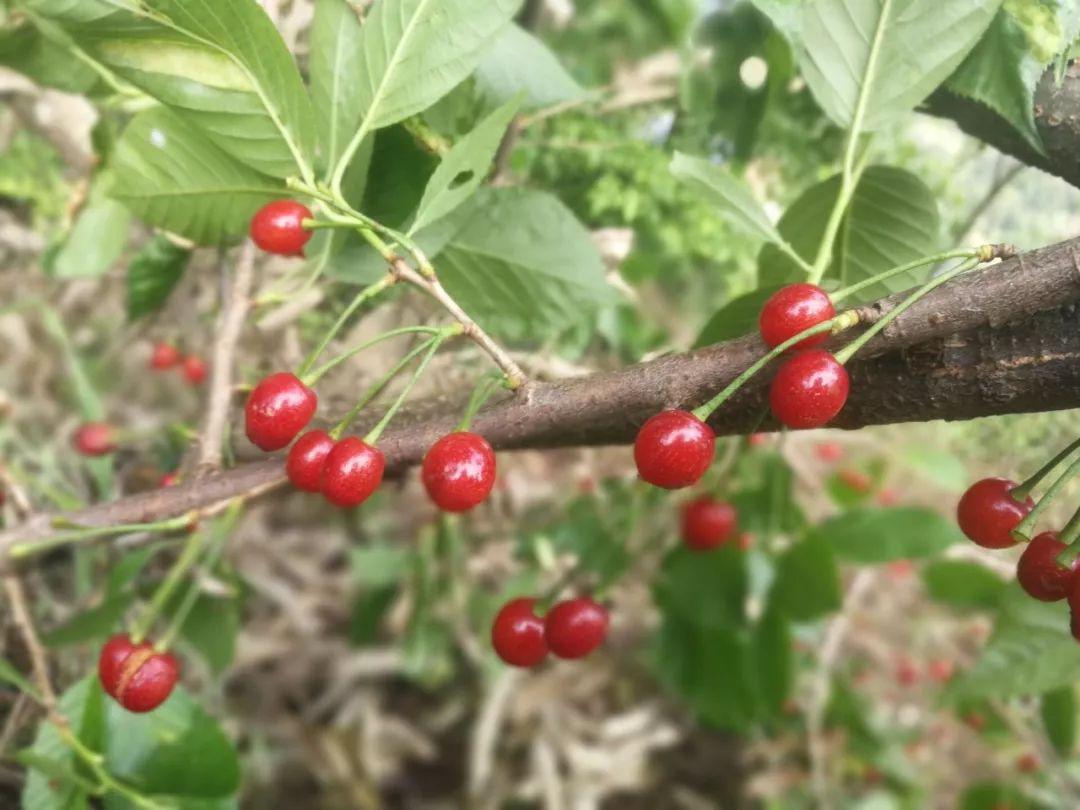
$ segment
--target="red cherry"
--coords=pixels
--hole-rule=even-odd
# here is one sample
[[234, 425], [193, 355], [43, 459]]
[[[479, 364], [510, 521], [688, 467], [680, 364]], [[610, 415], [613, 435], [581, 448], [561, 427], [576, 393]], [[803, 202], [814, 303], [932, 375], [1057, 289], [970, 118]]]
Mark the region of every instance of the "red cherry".
[[781, 366], [772, 382], [770, 392], [770, 402], [773, 414], [780, 422], [790, 428], [801, 429], [822, 427], [832, 420], [843, 408], [849, 393], [850, 383], [847, 371], [829, 352], [817, 348], [794, 355]]
[[171, 472], [162, 476], [159, 482], [159, 488], [165, 488], [170, 487], [178, 483], [178, 474], [175, 472]]
[[1033, 753], [1026, 753], [1018, 757], [1016, 764], [1017, 770], [1023, 773], [1028, 774], [1035, 773], [1039, 768], [1040, 764], [1038, 759]]
[[1003, 548], [1013, 546], [1015, 542], [1010, 533], [1034, 507], [1034, 500], [1028, 496], [1023, 502], [1013, 499], [1011, 492], [1019, 485], [1005, 478], [987, 478], [974, 483], [960, 499], [957, 509], [958, 524], [966, 536], [978, 545], [988, 548]]
[[736, 528], [737, 518], [736, 509], [730, 504], [707, 496], [703, 496], [682, 505], [682, 539], [689, 548], [698, 551], [705, 551], [713, 549], [730, 540]]
[[315, 393], [291, 373], [281, 372], [265, 377], [251, 393], [245, 405], [245, 431], [250, 441], [264, 451], [275, 451], [287, 446], [310, 421], [316, 411], [318, 399]]
[[876, 500], [879, 505], [885, 507], [889, 507], [897, 505], [900, 499], [898, 493], [894, 490], [890, 488], [883, 488], [877, 495]]
[[117, 449], [113, 427], [104, 422], [91, 422], [81, 425], [76, 431], [72, 440], [73, 446], [78, 453], [87, 456], [102, 456], [113, 452]]
[[150, 361], [150, 367], [155, 370], [166, 370], [172, 368], [180, 362], [181, 356], [179, 350], [174, 346], [166, 342], [159, 342], [154, 345]]
[[278, 200], [267, 204], [256, 213], [251, 222], [250, 235], [257, 246], [265, 252], [285, 256], [303, 256], [303, 249], [314, 233], [303, 227], [303, 220], [314, 218], [312, 212], [304, 205], [293, 200]]
[[1017, 567], [1017, 578], [1024, 591], [1037, 600], [1051, 602], [1066, 598], [1073, 584], [1077, 579], [1077, 571], [1080, 566], [1080, 559], [1074, 561], [1071, 567], [1067, 568], [1059, 564], [1055, 558], [1068, 547], [1060, 541], [1056, 532], [1048, 531], [1035, 536], [1027, 545], [1020, 557]]
[[553, 654], [564, 659], [577, 659], [588, 655], [602, 643], [607, 633], [609, 617], [605, 608], [588, 598], [577, 598], [557, 603], [546, 615], [544, 625], [544, 633], [547, 646]]
[[635, 440], [634, 455], [639, 475], [644, 480], [656, 486], [667, 489], [680, 489], [696, 483], [704, 474], [712, 462], [715, 454], [715, 435], [712, 429], [691, 412], [677, 410], [667, 410], [653, 416], [642, 426]]
[[969, 712], [962, 717], [963, 722], [970, 728], [977, 733], [985, 730], [987, 723], [984, 716], [975, 712]]
[[191, 385], [196, 386], [201, 385], [204, 381], [206, 377], [207, 369], [206, 363], [200, 358], [195, 356], [186, 356], [183, 361], [182, 371], [186, 379]]
[[127, 710], [137, 713], [149, 712], [161, 705], [168, 697], [179, 679], [179, 664], [171, 654], [156, 652], [148, 642], [135, 645], [126, 634], [119, 634], [109, 639], [102, 649], [98, 664], [99, 679], [105, 691]]
[[872, 479], [866, 474], [861, 471], [849, 468], [841, 469], [837, 474], [837, 478], [850, 489], [857, 493], [864, 494], [869, 493], [873, 487]]
[[752, 433], [747, 438], [747, 442], [750, 447], [754, 448], [766, 445], [769, 441], [769, 435], [765, 433]]
[[927, 668], [928, 677], [932, 680], [939, 683], [946, 683], [952, 679], [955, 669], [953, 662], [948, 659], [934, 659], [929, 662]]
[[321, 476], [321, 490], [328, 501], [340, 507], [354, 507], [367, 500], [381, 484], [385, 467], [385, 459], [381, 451], [356, 437], [348, 437], [338, 442], [330, 451], [326, 457]]
[[493, 647], [500, 659], [509, 665], [519, 667], [531, 667], [540, 663], [547, 656], [548, 648], [544, 635], [545, 629], [544, 620], [537, 616], [534, 609], [536, 600], [528, 598], [519, 598], [506, 603], [499, 611], [492, 625], [491, 638]]
[[915, 664], [911, 659], [904, 657], [897, 662], [896, 671], [896, 677], [898, 682], [904, 686], [911, 686], [917, 683], [919, 678], [919, 673]]
[[755, 535], [750, 532], [741, 532], [738, 537], [738, 545], [741, 551], [746, 551], [753, 547], [755, 540]]
[[[836, 313], [828, 294], [818, 286], [805, 283], [796, 283], [781, 288], [768, 299], [760, 312], [759, 325], [761, 336], [771, 349], [794, 337], [803, 331], [833, 318]], [[828, 337], [828, 332], [808, 337], [795, 345], [792, 349], [806, 349], [823, 343]]]
[[321, 488], [321, 477], [327, 457], [336, 443], [325, 430], [312, 430], [300, 437], [288, 452], [286, 463], [286, 471], [289, 479], [296, 488], [308, 492], [319, 492]]
[[832, 463], [840, 460], [844, 454], [844, 447], [840, 443], [834, 442], [822, 442], [815, 445], [814, 451], [817, 458], [823, 462]]
[[494, 486], [496, 473], [496, 459], [490, 444], [481, 436], [468, 432], [455, 432], [442, 437], [426, 453], [422, 467], [422, 481], [430, 497], [441, 510], [449, 512], [463, 512], [473, 508], [485, 500]]
[[915, 569], [914, 563], [910, 560], [906, 559], [900, 559], [889, 562], [886, 567], [889, 576], [895, 580], [903, 580], [908, 578], [914, 573]]

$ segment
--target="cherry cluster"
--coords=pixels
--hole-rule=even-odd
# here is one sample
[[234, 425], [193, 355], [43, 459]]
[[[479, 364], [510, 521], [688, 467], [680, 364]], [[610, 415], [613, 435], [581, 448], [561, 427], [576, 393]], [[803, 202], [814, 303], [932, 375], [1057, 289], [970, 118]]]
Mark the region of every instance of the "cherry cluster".
[[183, 355], [176, 346], [165, 341], [160, 341], [154, 344], [149, 364], [150, 368], [155, 371], [167, 371], [179, 367], [184, 379], [193, 386], [201, 385], [205, 380], [207, 372], [206, 362], [196, 355]]
[[[962, 496], [957, 507], [958, 524], [966, 536], [980, 546], [991, 549], [1001, 549], [1014, 546], [1018, 542], [1012, 533], [1020, 523], [1036, 506], [1031, 496], [1016, 491], [1021, 488], [1016, 482], [1000, 477], [992, 477], [975, 482]], [[1039, 601], [1052, 602], [1067, 600], [1070, 610], [1070, 628], [1073, 636], [1080, 642], [1080, 559], [1074, 559], [1069, 566], [1062, 565], [1057, 559], [1067, 548], [1056, 531], [1047, 531], [1034, 536], [1021, 554], [1017, 567], [1017, 580], [1026, 593]]]

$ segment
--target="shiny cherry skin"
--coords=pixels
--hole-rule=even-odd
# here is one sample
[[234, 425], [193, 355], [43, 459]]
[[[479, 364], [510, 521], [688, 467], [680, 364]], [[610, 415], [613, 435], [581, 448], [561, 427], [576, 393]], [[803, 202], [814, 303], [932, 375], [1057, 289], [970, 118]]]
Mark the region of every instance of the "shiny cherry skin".
[[188, 356], [183, 359], [182, 371], [185, 378], [191, 386], [199, 386], [204, 382], [207, 374], [207, 367], [205, 362], [200, 358], [196, 356]]
[[850, 388], [849, 374], [831, 353], [816, 348], [796, 354], [781, 366], [772, 382], [770, 390], [770, 403], [773, 414], [781, 423], [790, 428], [799, 429], [817, 428], [828, 424], [842, 409], [847, 400]]
[[171, 654], [155, 652], [152, 645], [147, 642], [135, 645], [125, 633], [110, 638], [101, 651], [98, 664], [98, 673], [103, 689], [127, 710], [136, 713], [143, 713], [151, 711], [163, 703], [169, 697], [179, 678], [180, 670], [177, 660]]
[[111, 425], [101, 422], [90, 422], [82, 425], [77, 429], [72, 439], [72, 443], [76, 451], [82, 455], [95, 457], [106, 455], [113, 452], [117, 449], [114, 430]]
[[[765, 303], [759, 315], [759, 329], [764, 342], [772, 349], [807, 329], [829, 320], [836, 315], [834, 306], [826, 292], [815, 284], [797, 283], [785, 286], [772, 295]], [[828, 337], [828, 332], [808, 337], [796, 344], [792, 349], [806, 349], [822, 344]]]
[[322, 472], [328, 456], [335, 445], [335, 440], [324, 430], [312, 430], [301, 436], [290, 449], [286, 462], [286, 470], [289, 480], [296, 488], [306, 492], [320, 492]]
[[293, 200], [277, 200], [267, 204], [256, 213], [251, 222], [250, 229], [251, 238], [259, 248], [268, 253], [284, 256], [303, 256], [304, 248], [313, 235], [313, 231], [303, 228], [304, 219], [314, 219], [312, 212], [304, 205]]
[[1066, 598], [1078, 577], [1077, 572], [1080, 567], [1080, 560], [1075, 561], [1071, 567], [1067, 568], [1059, 564], [1055, 558], [1068, 547], [1060, 541], [1057, 532], [1048, 531], [1035, 536], [1027, 545], [1020, 557], [1017, 567], [1017, 578], [1024, 591], [1037, 600], [1048, 602], [1058, 601]]
[[287, 446], [310, 421], [316, 411], [318, 400], [316, 394], [294, 375], [286, 372], [279, 372], [264, 378], [250, 394], [245, 406], [245, 432], [250, 441], [264, 451], [275, 451]]
[[357, 437], [346, 437], [335, 444], [326, 457], [321, 476], [321, 491], [328, 501], [337, 506], [344, 508], [358, 506], [368, 499], [381, 484], [385, 468], [385, 458], [381, 451]]
[[149, 364], [152, 369], [157, 370], [167, 370], [172, 368], [178, 364], [181, 359], [181, 355], [178, 349], [170, 343], [164, 342], [158, 342], [154, 344]]
[[558, 602], [546, 615], [544, 621], [544, 635], [549, 650], [560, 659], [576, 659], [584, 657], [596, 649], [605, 639], [609, 623], [609, 616], [606, 609], [589, 598], [582, 597]]
[[548, 648], [545, 638], [545, 621], [535, 614], [535, 600], [530, 598], [518, 598], [507, 603], [500, 609], [493, 622], [491, 633], [491, 639], [494, 650], [502, 661], [511, 666], [526, 668], [536, 666], [548, 655]]
[[1016, 544], [1010, 532], [1034, 509], [1034, 500], [1029, 497], [1020, 502], [1012, 497], [1012, 491], [1019, 485], [1005, 478], [987, 478], [974, 483], [962, 496], [957, 507], [957, 518], [959, 526], [966, 536], [978, 545], [988, 548], [1005, 548]]
[[443, 511], [457, 513], [472, 509], [486, 499], [494, 487], [496, 475], [496, 460], [494, 452], [490, 445], [483, 437], [471, 432], [455, 432], [442, 437], [429, 449], [423, 460], [421, 478], [429, 497]]
[[682, 508], [681, 521], [681, 534], [686, 547], [696, 551], [706, 551], [716, 548], [730, 540], [734, 536], [737, 524], [737, 516], [735, 508], [729, 503], [717, 500], [708, 496], [703, 496], [685, 503]]
[[679, 410], [667, 410], [653, 416], [642, 426], [635, 440], [634, 457], [639, 475], [646, 482], [665, 489], [679, 489], [693, 485], [702, 477], [712, 463], [715, 453], [715, 435], [712, 429], [691, 412]]

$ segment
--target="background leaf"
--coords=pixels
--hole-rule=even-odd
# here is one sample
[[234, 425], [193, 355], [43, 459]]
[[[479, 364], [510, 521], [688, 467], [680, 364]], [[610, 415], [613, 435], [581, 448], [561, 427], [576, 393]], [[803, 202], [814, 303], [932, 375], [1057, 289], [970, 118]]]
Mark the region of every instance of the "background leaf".
[[722, 342], [736, 338], [755, 331], [758, 327], [760, 313], [763, 305], [781, 286], [774, 285], [760, 288], [735, 298], [727, 303], [710, 318], [695, 342], [695, 348]]
[[190, 251], [180, 247], [164, 236], [157, 236], [143, 247], [128, 267], [126, 278], [126, 306], [129, 320], [134, 320], [158, 310], [162, 307], [177, 284], [181, 279], [190, 257]]
[[359, 125], [362, 107], [359, 79], [365, 69], [363, 61], [361, 22], [357, 12], [346, 0], [317, 0], [310, 35], [311, 40], [309, 66], [312, 99], [322, 144], [321, 156], [326, 166], [333, 167]]
[[1000, 601], [1007, 587], [1003, 579], [985, 567], [976, 563], [957, 560], [939, 560], [931, 563], [925, 567], [922, 573], [923, 582], [930, 596], [934, 599], [960, 609], [989, 609], [995, 607]]
[[1069, 758], [1075, 745], [1077, 722], [1077, 706], [1074, 686], [1070, 684], [1043, 694], [1040, 704], [1040, 715], [1048, 738], [1059, 755]]
[[96, 190], [87, 205], [81, 212], [52, 262], [52, 273], [60, 278], [93, 277], [102, 275], [118, 261], [128, 242], [131, 219], [129, 211], [121, 204], [104, 196], [100, 190]]
[[841, 559], [862, 564], [870, 564], [902, 559], [917, 559], [936, 555], [954, 543], [964, 542], [963, 536], [953, 521], [948, 520], [938, 512], [916, 507], [900, 507], [888, 509], [856, 509], [827, 520], [812, 529], [812, 533], [826, 539]]
[[811, 533], [807, 538], [794, 544], [781, 555], [777, 562], [777, 570], [770, 597], [772, 606], [783, 615], [795, 621], [811, 621], [838, 609], [842, 601], [839, 573], [832, 548], [824, 537]]
[[754, 236], [772, 243], [781, 242], [781, 236], [747, 186], [728, 171], [707, 160], [676, 152], [671, 164], [671, 170], [674, 175], [688, 185], [703, 193], [716, 205], [718, 212], [735, 226]]
[[510, 23], [484, 50], [474, 74], [477, 90], [489, 107], [499, 106], [523, 93], [523, 109], [531, 111], [581, 99], [587, 92], [573, 79], [545, 43], [516, 24]]

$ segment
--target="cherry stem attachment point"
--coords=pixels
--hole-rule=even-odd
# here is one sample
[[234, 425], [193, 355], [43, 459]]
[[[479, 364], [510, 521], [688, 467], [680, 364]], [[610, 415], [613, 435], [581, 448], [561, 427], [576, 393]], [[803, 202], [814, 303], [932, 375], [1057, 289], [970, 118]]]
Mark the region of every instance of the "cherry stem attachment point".
[[884, 316], [849, 344], [836, 353], [835, 357], [841, 365], [845, 364], [872, 339], [886, 328], [904, 312], [936, 288], [943, 285], [957, 276], [977, 266], [980, 262], [978, 258], [971, 258], [927, 282], [897, 305]]
[[764, 355], [739, 375], [710, 401], [694, 410], [693, 414], [704, 422], [725, 402], [748, 381], [774, 359], [807, 338], [824, 333], [837, 334], [853, 327], [859, 323], [859, 317], [857, 311], [849, 310], [821, 323], [807, 329], [779, 344]]
[[322, 353], [348, 320], [359, 307], [396, 283], [396, 278], [392, 275], [388, 274], [378, 281], [370, 285], [359, 292], [334, 324], [326, 333], [320, 343], [307, 357], [298, 372], [298, 376], [302, 378], [307, 374]]
[[1058, 466], [1080, 448], [1080, 438], [1077, 438], [1035, 473], [1021, 484], [1012, 490], [1011, 495], [1018, 502], [1023, 502], [1044, 479]]
[[1030, 540], [1033, 530], [1042, 514], [1050, 504], [1073, 478], [1080, 474], [1080, 458], [1076, 458], [1054, 482], [1050, 488], [1036, 504], [1035, 508], [1012, 530], [1012, 535], [1015, 539], [1026, 541]]
[[829, 294], [831, 301], [835, 304], [869, 287], [924, 266], [957, 259], [972, 259], [980, 257], [980, 250], [967, 249], [963, 250], [958, 249], [929, 256], [895, 267]]
[[364, 437], [364, 442], [369, 445], [375, 445], [382, 434], [407, 399], [413, 388], [443, 343], [454, 336], [462, 334], [463, 330], [460, 324], [455, 324], [442, 330], [440, 334], [431, 339], [428, 349], [417, 368], [397, 399], [377, 425]]
[[312, 386], [327, 373], [340, 364], [368, 348], [395, 337], [410, 334], [416, 334], [437, 335], [440, 330], [434, 327], [416, 326], [412, 327], [404, 327], [386, 332], [352, 348], [322, 365], [302, 378], [302, 382], [308, 386]]

